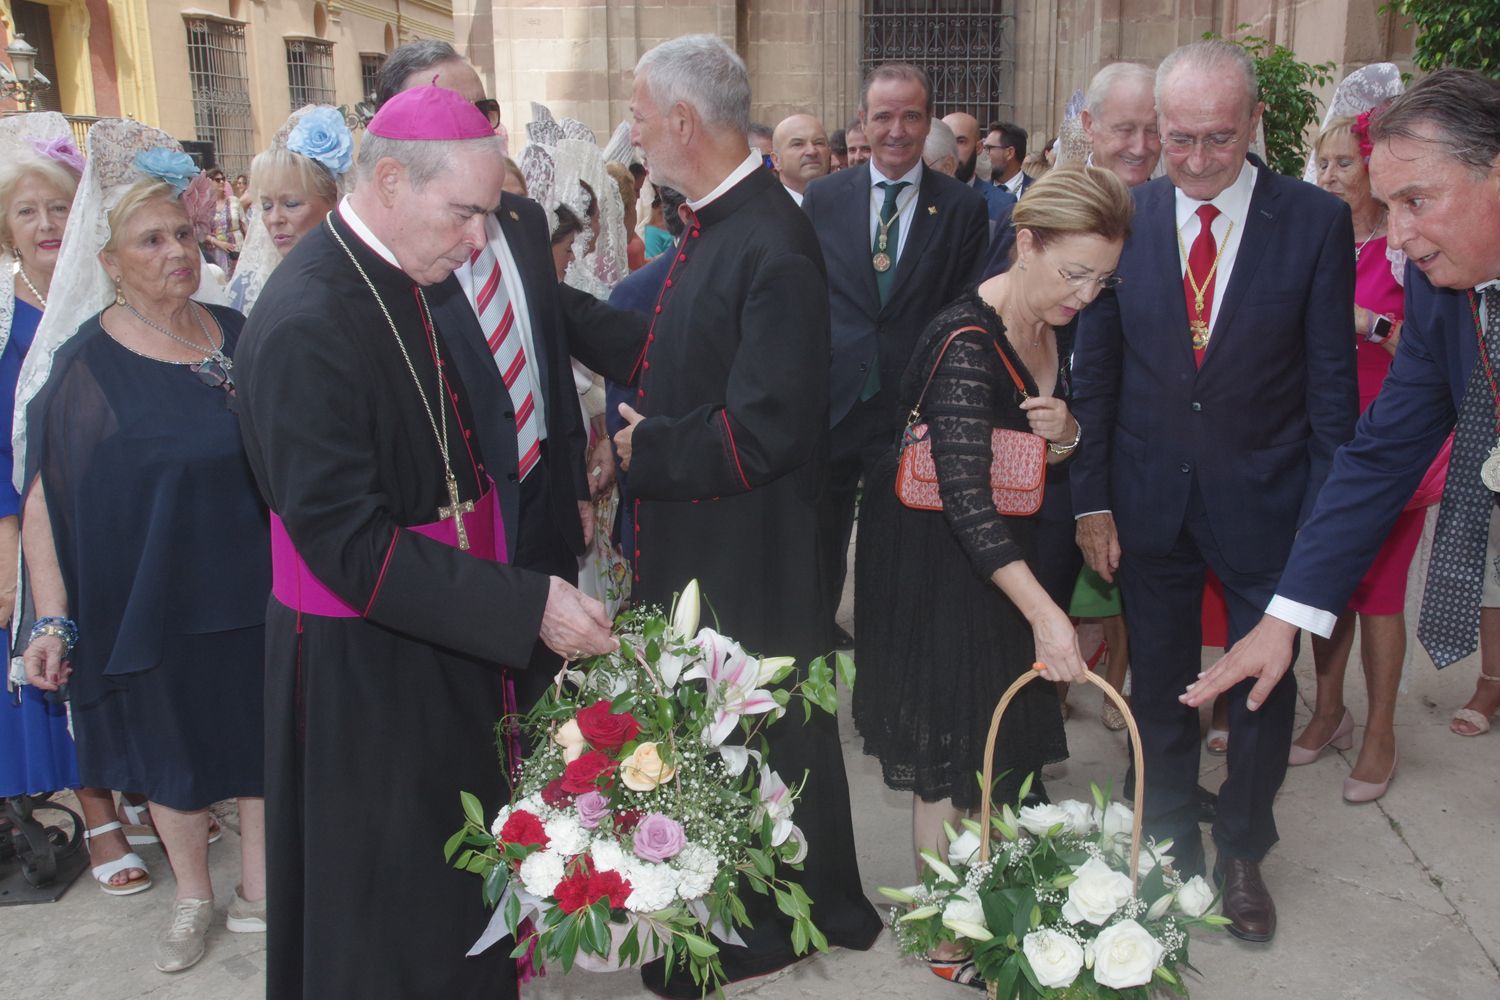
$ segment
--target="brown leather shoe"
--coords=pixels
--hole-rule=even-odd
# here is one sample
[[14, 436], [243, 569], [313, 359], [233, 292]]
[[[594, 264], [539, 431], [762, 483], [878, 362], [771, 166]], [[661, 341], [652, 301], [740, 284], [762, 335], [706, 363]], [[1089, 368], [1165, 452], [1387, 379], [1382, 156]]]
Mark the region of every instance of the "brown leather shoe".
[[1216, 860], [1214, 868], [1214, 880], [1223, 889], [1222, 912], [1231, 922], [1227, 929], [1230, 934], [1242, 940], [1259, 943], [1269, 942], [1274, 935], [1276, 927], [1276, 914], [1274, 902], [1261, 876], [1258, 861], [1221, 857]]

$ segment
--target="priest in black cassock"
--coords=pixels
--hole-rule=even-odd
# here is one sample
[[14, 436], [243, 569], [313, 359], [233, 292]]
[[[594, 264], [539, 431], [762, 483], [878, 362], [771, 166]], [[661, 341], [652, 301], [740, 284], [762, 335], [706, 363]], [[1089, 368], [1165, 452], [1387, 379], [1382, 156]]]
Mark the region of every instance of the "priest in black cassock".
[[[615, 437], [622, 464], [628, 463], [636, 524], [634, 594], [638, 601], [666, 606], [690, 579], [697, 578], [722, 630], [758, 653], [795, 655], [803, 664], [832, 647], [831, 614], [821, 576], [816, 505], [827, 447], [830, 340], [828, 296], [821, 250], [810, 223], [747, 144], [750, 92], [744, 64], [720, 39], [705, 34], [675, 39], [647, 52], [636, 68], [633, 99], [634, 141], [646, 154], [653, 179], [685, 193], [692, 216], [655, 306], [644, 346], [599, 334], [602, 324], [570, 323], [573, 352], [587, 365], [635, 388], [633, 404], [620, 408], [629, 425]], [[812, 917], [834, 946], [870, 948], [882, 923], [861, 888], [836, 719], [816, 711], [808, 724], [794, 711], [768, 730], [773, 767], [790, 782], [809, 775], [795, 814], [809, 846], [805, 872], [792, 873], [813, 899]], [[763, 974], [796, 961], [786, 921], [764, 897], [746, 893], [754, 923], [745, 948], [721, 946], [725, 970], [732, 980]], [[664, 983], [659, 961], [644, 969], [645, 985], [664, 996], [698, 997], [700, 990], [680, 973]]]
[[494, 747], [494, 724], [505, 711], [505, 666], [527, 664], [538, 641], [567, 656], [613, 648], [604, 609], [559, 579], [506, 565], [515, 548], [517, 439], [504, 394], [468, 388], [459, 336], [433, 320], [445, 300], [464, 295], [450, 274], [485, 243], [484, 219], [499, 203], [504, 172], [498, 143], [484, 115], [452, 91], [421, 86], [391, 99], [372, 120], [360, 147], [358, 188], [275, 269], [245, 330], [236, 359], [241, 425], [248, 455], [273, 517], [273, 591], [267, 617], [267, 805], [269, 892], [267, 996], [273, 1000], [458, 1000], [517, 996], [514, 967], [504, 943], [474, 958], [463, 957], [489, 921], [476, 879], [445, 864], [442, 844], [462, 824], [459, 790], [474, 792], [492, 815], [507, 795]]

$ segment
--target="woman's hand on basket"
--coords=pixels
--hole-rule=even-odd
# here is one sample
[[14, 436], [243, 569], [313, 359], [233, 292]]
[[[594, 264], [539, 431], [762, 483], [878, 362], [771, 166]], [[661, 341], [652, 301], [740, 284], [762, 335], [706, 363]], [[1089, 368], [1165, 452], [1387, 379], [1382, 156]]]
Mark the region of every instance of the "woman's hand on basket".
[[1076, 630], [1066, 613], [1053, 605], [1030, 618], [1034, 636], [1036, 657], [1040, 664], [1042, 676], [1052, 681], [1083, 682], [1088, 671], [1078, 646]]

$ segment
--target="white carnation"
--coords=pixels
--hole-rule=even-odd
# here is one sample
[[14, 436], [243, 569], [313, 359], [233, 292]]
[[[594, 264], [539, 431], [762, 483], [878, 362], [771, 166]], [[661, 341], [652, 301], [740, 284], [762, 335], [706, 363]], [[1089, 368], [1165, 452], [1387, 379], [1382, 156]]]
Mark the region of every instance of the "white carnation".
[[690, 844], [673, 860], [679, 872], [680, 881], [677, 892], [681, 898], [689, 901], [702, 897], [708, 893], [717, 877], [720, 864], [719, 858], [711, 851], [699, 845]]
[[492, 836], [498, 839], [500, 832], [503, 828], [506, 821], [514, 810], [514, 806], [506, 805], [501, 807], [497, 815], [490, 828], [490, 832]]
[[652, 913], [668, 907], [677, 897], [680, 875], [670, 865], [635, 861], [624, 873], [633, 889], [625, 904], [628, 910], [639, 913]]
[[548, 837], [550, 849], [565, 857], [570, 858], [584, 851], [589, 845], [590, 833], [582, 827], [575, 815], [560, 814], [544, 822], [544, 829]]
[[614, 870], [624, 873], [630, 861], [621, 847], [613, 839], [600, 838], [595, 839], [589, 850], [596, 869], [601, 870]]
[[526, 890], [533, 895], [544, 899], [552, 896], [558, 884], [564, 878], [564, 860], [552, 850], [533, 851], [522, 863], [519, 870], [521, 881]]

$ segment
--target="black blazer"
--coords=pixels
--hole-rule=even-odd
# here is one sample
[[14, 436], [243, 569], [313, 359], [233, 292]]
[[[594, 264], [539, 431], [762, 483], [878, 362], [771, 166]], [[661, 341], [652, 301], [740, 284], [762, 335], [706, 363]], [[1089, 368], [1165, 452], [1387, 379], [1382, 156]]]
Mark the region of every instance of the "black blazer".
[[1259, 170], [1239, 248], [1201, 369], [1194, 366], [1176, 229], [1175, 188], [1165, 176], [1133, 189], [1137, 212], [1117, 272], [1124, 281], [1081, 313], [1075, 354], [1073, 410], [1086, 435], [1070, 471], [1075, 513], [1113, 510], [1123, 551], [1164, 557], [1179, 537], [1195, 478], [1225, 562], [1242, 573], [1281, 569], [1298, 527], [1309, 513], [1338, 447], [1351, 437], [1358, 411], [1353, 320], [1354, 269], [1352, 223], [1346, 204], [1302, 180], [1279, 176], [1254, 160]]
[[867, 381], [869, 366], [879, 360], [882, 386], [896, 390], [919, 335], [931, 319], [977, 277], [986, 246], [989, 218], [985, 199], [972, 188], [936, 171], [923, 168], [913, 221], [897, 266], [891, 298], [881, 307], [871, 260], [870, 215], [871, 168], [869, 164], [822, 177], [808, 186], [802, 207], [814, 224], [827, 268], [831, 310], [832, 354], [830, 408], [831, 425], [837, 425], [852, 408]]
[[[583, 465], [587, 439], [569, 362], [564, 315], [551, 253], [545, 211], [535, 201], [505, 192], [496, 216], [521, 275], [540, 377], [547, 434], [547, 467], [554, 525], [574, 554], [585, 551], [577, 501], [589, 498]], [[507, 552], [515, 555], [520, 511], [514, 408], [466, 294], [457, 282], [443, 282], [428, 297], [439, 326], [448, 334], [449, 348], [464, 384], [470, 389], [487, 468], [497, 484], [506, 530]]]

